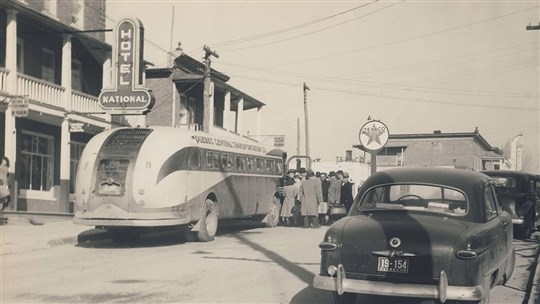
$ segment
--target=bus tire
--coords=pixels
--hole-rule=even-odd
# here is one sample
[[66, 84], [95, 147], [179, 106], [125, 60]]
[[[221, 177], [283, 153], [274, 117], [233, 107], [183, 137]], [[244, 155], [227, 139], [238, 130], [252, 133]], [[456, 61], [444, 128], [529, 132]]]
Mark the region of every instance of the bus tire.
[[270, 228], [272, 227], [276, 227], [279, 223], [280, 210], [281, 206], [279, 198], [275, 196], [273, 196], [272, 201], [270, 208], [270, 210], [266, 217], [266, 220], [265, 225]]
[[203, 214], [200, 220], [200, 224], [199, 231], [197, 231], [197, 239], [201, 242], [208, 242], [213, 240], [215, 235], [217, 231], [218, 223], [218, 210], [216, 204], [210, 199], [206, 199], [203, 210]]

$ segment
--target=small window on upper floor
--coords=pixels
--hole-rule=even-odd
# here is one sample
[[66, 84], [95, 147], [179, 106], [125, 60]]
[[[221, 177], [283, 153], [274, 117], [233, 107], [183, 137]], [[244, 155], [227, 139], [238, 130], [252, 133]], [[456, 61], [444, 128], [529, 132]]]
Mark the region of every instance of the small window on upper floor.
[[53, 51], [49, 49], [43, 47], [42, 52], [42, 79], [49, 82], [54, 83], [55, 83], [55, 66], [56, 68], [55, 59], [55, 55]]

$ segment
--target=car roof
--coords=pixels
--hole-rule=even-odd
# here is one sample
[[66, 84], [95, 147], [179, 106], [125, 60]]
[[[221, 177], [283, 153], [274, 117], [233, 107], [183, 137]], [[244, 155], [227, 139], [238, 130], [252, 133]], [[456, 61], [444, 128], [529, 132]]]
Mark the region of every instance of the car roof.
[[423, 167], [403, 167], [380, 171], [372, 175], [369, 182], [371, 184], [404, 183], [424, 183], [444, 185], [464, 190], [465, 191], [473, 185], [483, 184], [489, 181], [489, 177], [481, 173], [474, 171], [462, 169]]
[[487, 175], [492, 176], [511, 177], [525, 177], [536, 178], [536, 176], [532, 174], [525, 172], [518, 171], [500, 170], [483, 170], [479, 172], [481, 172]]

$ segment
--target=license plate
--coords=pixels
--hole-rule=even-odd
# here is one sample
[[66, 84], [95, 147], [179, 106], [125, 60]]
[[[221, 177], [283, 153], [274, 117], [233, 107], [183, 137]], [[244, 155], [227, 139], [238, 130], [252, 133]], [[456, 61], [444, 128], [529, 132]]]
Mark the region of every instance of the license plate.
[[102, 194], [114, 195], [118, 195], [120, 194], [121, 186], [117, 184], [110, 184], [112, 185], [106, 184], [101, 184], [100, 186], [99, 193]]
[[393, 258], [379, 257], [378, 260], [378, 271], [384, 272], [407, 273], [408, 273], [409, 269], [409, 260], [405, 259]]

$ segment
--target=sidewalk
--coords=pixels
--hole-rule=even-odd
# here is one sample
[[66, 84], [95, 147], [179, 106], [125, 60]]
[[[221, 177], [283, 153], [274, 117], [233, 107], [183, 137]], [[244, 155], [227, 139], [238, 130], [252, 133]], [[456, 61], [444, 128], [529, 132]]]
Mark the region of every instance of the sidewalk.
[[[540, 253], [540, 248], [537, 248], [537, 252], [535, 254], [535, 260], [531, 266], [531, 267], [535, 267], [535, 272], [533, 277], [532, 278], [532, 286], [530, 296], [528, 303], [529, 304], [540, 304], [540, 266], [538, 265], [538, 261]], [[536, 232], [533, 236], [536, 240], [540, 242], [540, 232]]]
[[31, 251], [44, 246], [58, 246], [66, 244], [73, 244], [105, 238], [107, 235], [105, 231], [88, 226], [77, 225], [73, 223], [71, 218], [55, 219], [44, 220], [39, 218], [32, 218], [8, 215], [8, 223], [0, 226], [0, 235], [1, 253], [11, 253]]

